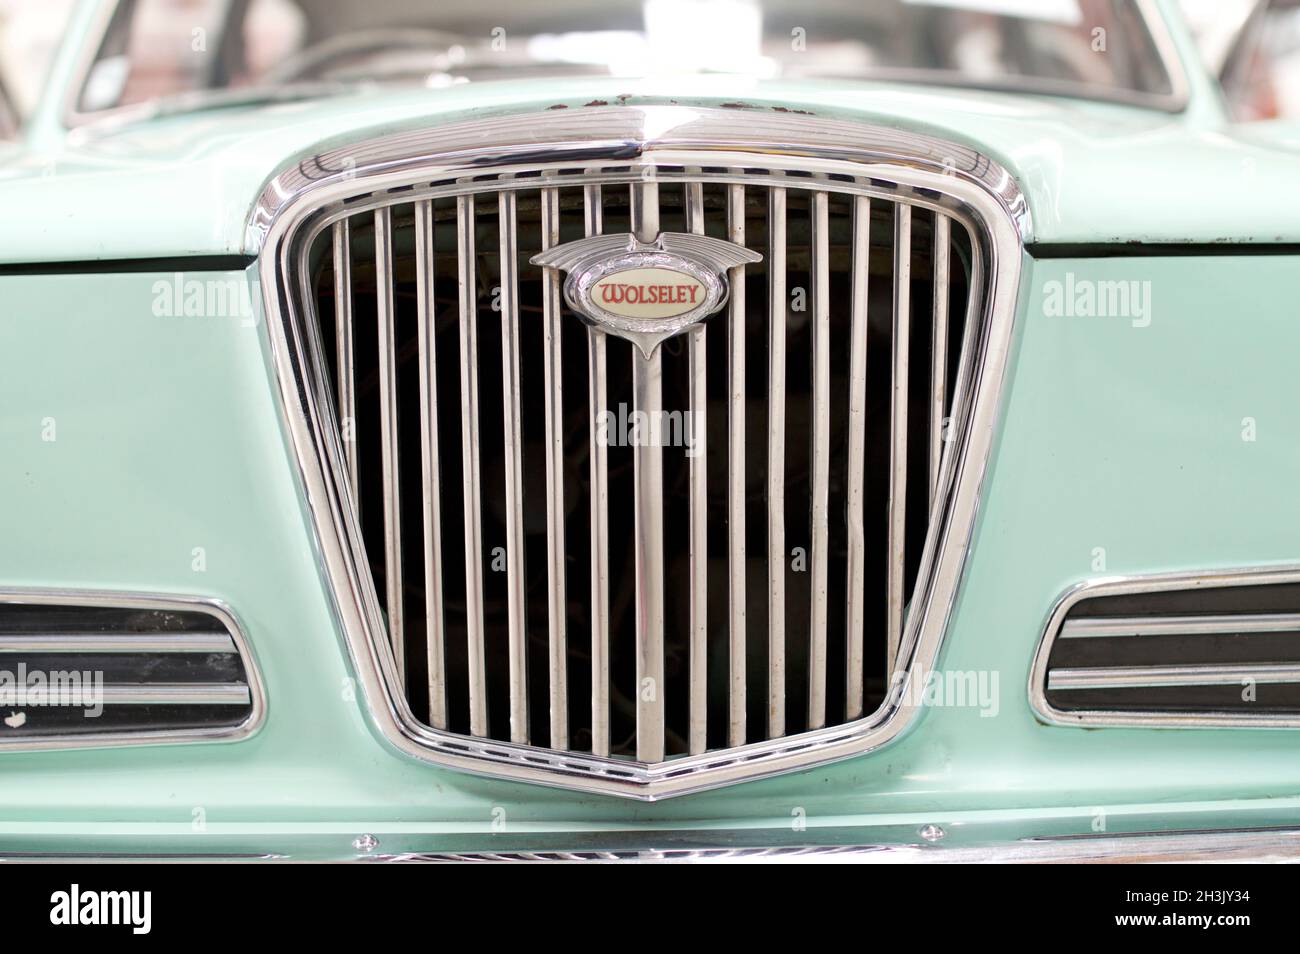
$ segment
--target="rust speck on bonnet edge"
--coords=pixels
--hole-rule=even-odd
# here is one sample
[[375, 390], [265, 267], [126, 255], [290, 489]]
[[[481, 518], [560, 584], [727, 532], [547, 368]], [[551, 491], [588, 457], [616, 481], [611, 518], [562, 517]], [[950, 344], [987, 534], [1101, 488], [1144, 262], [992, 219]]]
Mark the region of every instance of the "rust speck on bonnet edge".
[[587, 107], [605, 106], [609, 105], [608, 100], [602, 100], [596, 99], [584, 104]]

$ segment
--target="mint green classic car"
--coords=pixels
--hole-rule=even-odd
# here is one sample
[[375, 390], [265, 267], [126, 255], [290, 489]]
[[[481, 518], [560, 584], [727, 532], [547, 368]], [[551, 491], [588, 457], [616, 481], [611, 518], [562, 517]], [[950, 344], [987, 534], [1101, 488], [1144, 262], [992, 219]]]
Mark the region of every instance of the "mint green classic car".
[[1235, 124], [1170, 0], [550, 0], [372, 0], [82, 0], [37, 108], [0, 153], [0, 857], [604, 860], [837, 856], [890, 861], [1272, 858], [1300, 855], [1300, 133], [1283, 121]]

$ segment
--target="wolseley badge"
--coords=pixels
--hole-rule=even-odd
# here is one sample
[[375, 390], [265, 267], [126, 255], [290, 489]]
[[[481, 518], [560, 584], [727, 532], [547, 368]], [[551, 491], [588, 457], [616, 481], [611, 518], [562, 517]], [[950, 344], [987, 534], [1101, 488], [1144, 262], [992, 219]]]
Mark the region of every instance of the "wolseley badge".
[[679, 334], [722, 307], [728, 296], [727, 269], [761, 261], [761, 254], [722, 239], [687, 233], [661, 233], [653, 244], [640, 243], [633, 234], [596, 235], [557, 246], [532, 257], [531, 263], [569, 272], [563, 289], [569, 305], [589, 324], [634, 343], [648, 359], [661, 341]]

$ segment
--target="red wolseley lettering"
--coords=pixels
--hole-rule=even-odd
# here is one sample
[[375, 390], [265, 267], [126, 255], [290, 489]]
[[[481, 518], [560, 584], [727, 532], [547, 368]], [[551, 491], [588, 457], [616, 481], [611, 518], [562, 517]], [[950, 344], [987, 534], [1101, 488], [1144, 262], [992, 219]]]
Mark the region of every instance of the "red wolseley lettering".
[[686, 284], [670, 285], [616, 283], [608, 282], [600, 285], [601, 303], [609, 304], [696, 304], [699, 286]]

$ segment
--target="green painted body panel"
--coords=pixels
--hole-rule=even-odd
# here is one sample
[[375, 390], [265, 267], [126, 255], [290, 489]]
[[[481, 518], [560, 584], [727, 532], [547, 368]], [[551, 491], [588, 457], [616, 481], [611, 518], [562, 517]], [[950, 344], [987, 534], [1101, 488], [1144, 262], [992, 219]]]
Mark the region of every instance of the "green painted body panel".
[[281, 169], [327, 148], [386, 133], [507, 113], [561, 108], [600, 109], [590, 103], [669, 103], [799, 112], [922, 131], [972, 146], [1004, 165], [1017, 179], [1033, 212], [1028, 242], [1300, 242], [1300, 148], [1296, 136], [1225, 125], [1217, 94], [1191, 55], [1190, 42], [1177, 19], [1170, 20], [1175, 42], [1187, 64], [1192, 98], [1182, 114], [1073, 99], [901, 84], [833, 81], [757, 81], [716, 75], [675, 80], [579, 79], [482, 82], [441, 89], [388, 89], [299, 102], [217, 109], [135, 122], [91, 124], [68, 135], [61, 125], [69, 87], [74, 85], [77, 49], [101, 0], [84, 0], [51, 75], [48, 94], [32, 120], [27, 151], [0, 163], [0, 209], [25, 228], [0, 231], [0, 263], [256, 253], [245, 230], [249, 212], [265, 184]]
[[[164, 591], [220, 597], [240, 616], [265, 677], [269, 719], [255, 738], [235, 743], [0, 754], [0, 843], [6, 850], [271, 851], [303, 857], [344, 857], [358, 833], [374, 833], [385, 851], [808, 842], [913, 842], [917, 826], [934, 821], [951, 830], [946, 845], [1092, 830], [1099, 807], [1110, 831], [1293, 824], [1300, 802], [1300, 732], [1263, 730], [1176, 731], [1047, 727], [1033, 719], [1026, 695], [1027, 668], [1051, 604], [1065, 587], [1096, 575], [1094, 547], [1106, 548], [1106, 574], [1300, 562], [1300, 422], [1293, 359], [1300, 336], [1290, 303], [1300, 277], [1300, 260], [1278, 256], [1026, 262], [1023, 301], [1000, 435], [963, 586], [939, 668], [999, 672], [999, 713], [984, 718], [977, 708], [931, 708], [895, 745], [839, 764], [649, 805], [480, 778], [410, 761], [378, 739], [349, 684], [350, 667], [316, 563], [303, 500], [280, 424], [263, 325], [232, 319], [155, 317], [154, 274], [0, 277], [0, 441], [7, 451], [1, 474], [0, 580], [6, 585]], [[1142, 329], [1123, 319], [1047, 317], [1042, 287], [1070, 273], [1078, 278], [1151, 281], [1152, 321]], [[1243, 442], [1241, 418], [1257, 419], [1258, 441]], [[206, 571], [193, 570], [195, 546], [205, 548]], [[51, 417], [56, 440], [41, 439]]]
[[[0, 851], [277, 852], [303, 858], [351, 857], [351, 840], [369, 831], [386, 851], [915, 842], [920, 825], [943, 824], [949, 846], [1058, 834], [1293, 825], [1300, 810], [1300, 733], [1286, 730], [1087, 729], [1041, 725], [1030, 711], [1026, 688], [1030, 661], [1053, 603], [1068, 586], [1103, 575], [1300, 563], [1300, 383], [1294, 372], [1300, 256], [1236, 256], [1026, 261], [1002, 419], [964, 578], [938, 668], [998, 673], [998, 714], [933, 706], [893, 745], [839, 764], [650, 804], [486, 779], [418, 763], [388, 747], [367, 717], [321, 573], [302, 492], [281, 422], [263, 322], [155, 316], [156, 285], [171, 273], [0, 274], [0, 586], [151, 591], [221, 598], [241, 620], [265, 679], [269, 715], [258, 734], [242, 742], [0, 754]], [[275, 172], [324, 148], [397, 130], [552, 107], [603, 109], [593, 101], [792, 109], [923, 131], [975, 146], [1008, 168], [1029, 198], [1034, 242], [1300, 242], [1300, 133], [1283, 123], [1228, 127], [1205, 76], [1192, 75], [1192, 103], [1183, 115], [1055, 98], [868, 83], [751, 83], [717, 77], [670, 84], [603, 80], [480, 84], [196, 113], [66, 134], [58, 120], [77, 45], [99, 0], [85, 0], [25, 145], [0, 147], [0, 264], [257, 252], [243, 230], [251, 205]], [[1150, 281], [1151, 322], [1048, 316], [1043, 288], [1074, 279]], [[254, 272], [203, 276], [247, 283], [255, 302], [260, 294]], [[1243, 418], [1254, 418], [1258, 439], [1242, 440]]]
[[677, 84], [620, 80], [471, 84], [446, 90], [392, 91], [306, 102], [204, 112], [79, 133], [79, 140], [54, 152], [34, 149], [21, 161], [0, 166], [0, 205], [33, 227], [0, 235], [0, 262], [254, 252], [244, 231], [249, 211], [267, 181], [278, 171], [325, 148], [386, 133], [510, 112], [537, 112], [560, 104], [573, 109], [601, 109], [587, 102], [721, 105], [742, 102], [757, 112], [793, 106], [822, 116], [924, 131], [975, 147], [1009, 168], [1030, 201], [1033, 242], [1131, 241], [1300, 241], [1300, 154], [1280, 142], [1262, 142], [1220, 127], [1195, 125], [1186, 117], [1150, 110], [1065, 99], [872, 84], [750, 83], [718, 78]]

